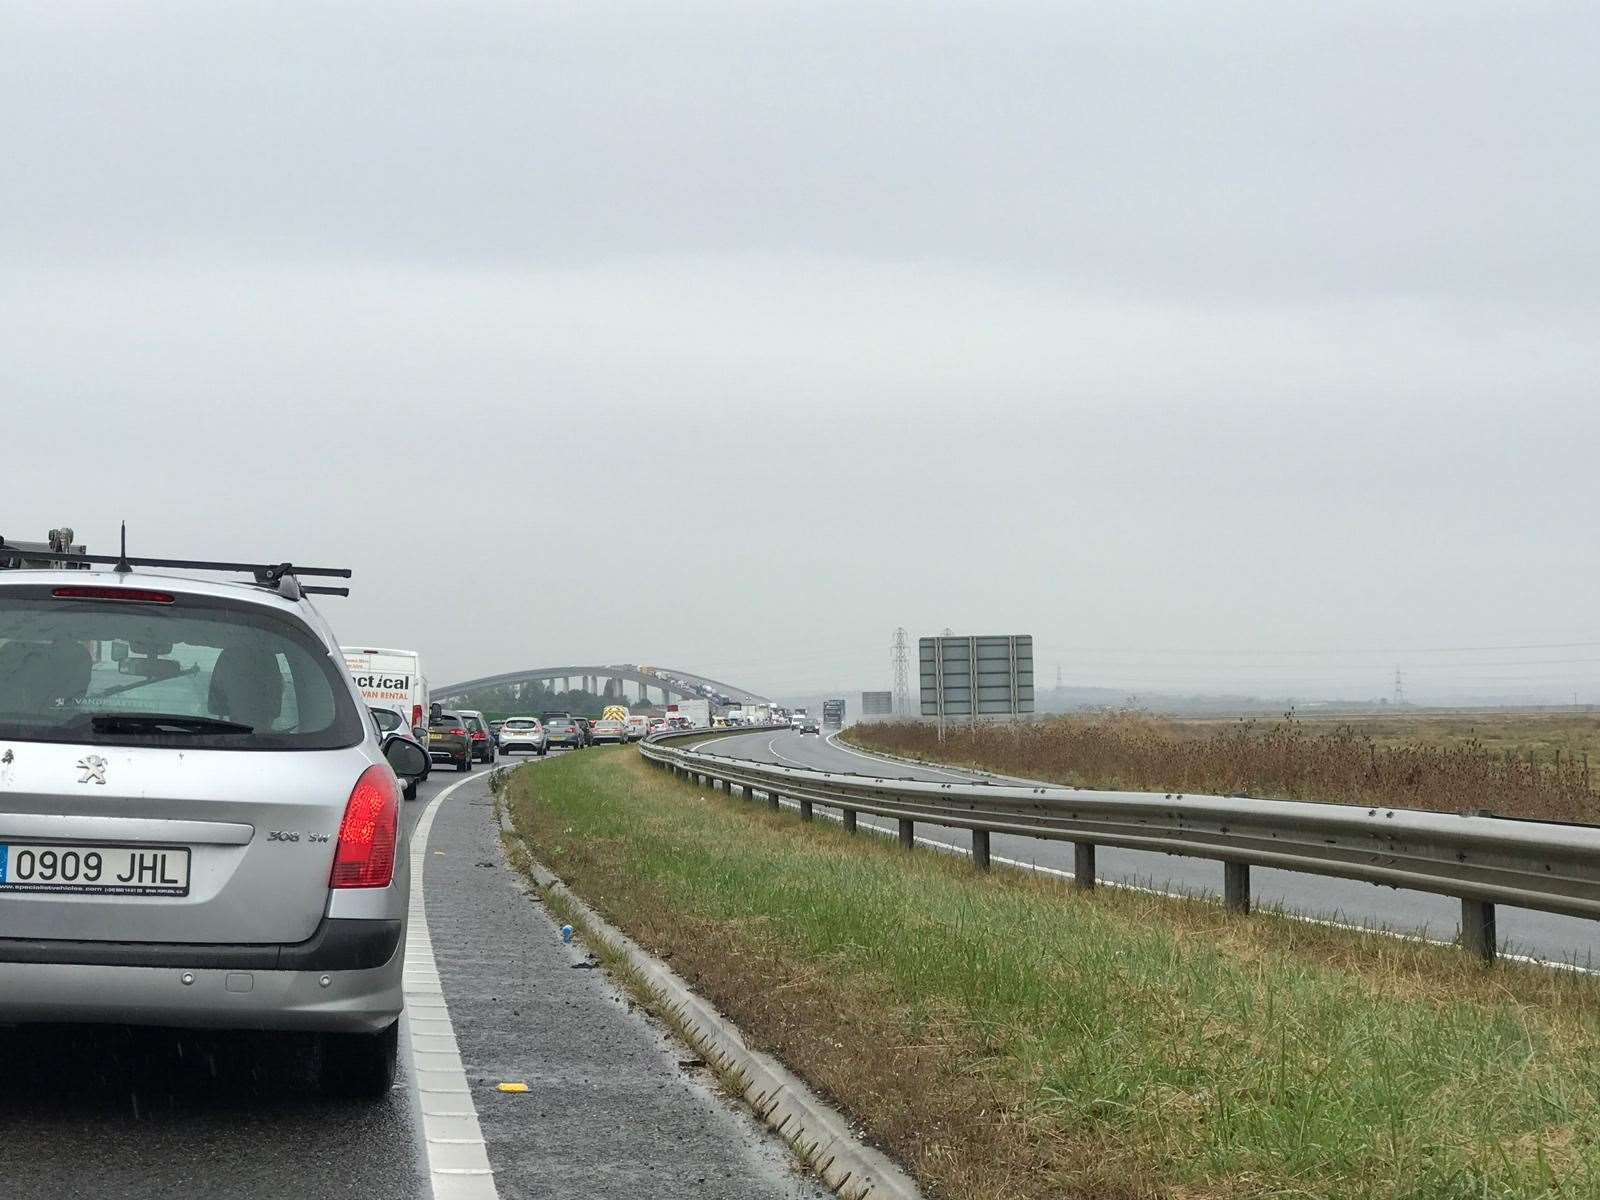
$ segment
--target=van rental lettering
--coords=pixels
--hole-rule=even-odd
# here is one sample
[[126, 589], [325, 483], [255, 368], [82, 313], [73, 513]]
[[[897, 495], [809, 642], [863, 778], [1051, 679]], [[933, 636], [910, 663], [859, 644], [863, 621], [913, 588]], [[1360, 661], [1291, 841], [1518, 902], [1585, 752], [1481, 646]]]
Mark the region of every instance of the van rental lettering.
[[411, 687], [411, 678], [406, 675], [361, 674], [354, 677], [358, 688], [387, 691], [409, 691]]

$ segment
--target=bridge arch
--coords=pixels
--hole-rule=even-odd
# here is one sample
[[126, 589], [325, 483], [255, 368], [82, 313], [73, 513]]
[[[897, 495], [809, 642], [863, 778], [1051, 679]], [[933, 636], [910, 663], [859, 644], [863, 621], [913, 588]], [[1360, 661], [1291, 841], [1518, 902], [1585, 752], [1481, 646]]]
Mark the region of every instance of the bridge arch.
[[650, 692], [658, 693], [661, 704], [676, 699], [702, 698], [699, 687], [708, 686], [737, 702], [763, 702], [765, 698], [753, 692], [690, 672], [630, 664], [535, 667], [471, 679], [432, 690], [432, 699], [442, 702], [453, 701], [468, 693], [487, 687], [536, 683], [544, 684], [559, 681], [565, 686], [557, 690], [571, 690], [575, 680], [585, 691], [625, 700], [627, 685], [633, 685], [635, 699], [651, 704]]

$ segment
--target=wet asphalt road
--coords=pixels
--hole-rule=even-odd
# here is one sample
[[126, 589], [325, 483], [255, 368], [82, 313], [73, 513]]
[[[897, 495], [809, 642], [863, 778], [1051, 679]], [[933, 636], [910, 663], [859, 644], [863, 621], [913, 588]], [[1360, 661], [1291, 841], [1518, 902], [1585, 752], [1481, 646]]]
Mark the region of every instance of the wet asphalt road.
[[[828, 1194], [797, 1172], [783, 1147], [739, 1108], [712, 1092], [703, 1069], [680, 1066], [691, 1057], [658, 1026], [635, 1011], [599, 970], [585, 969], [582, 948], [562, 946], [556, 927], [500, 859], [486, 783], [474, 779], [443, 801], [428, 844], [425, 897], [435, 953], [500, 1197], [756, 1196], [782, 1200]], [[0, 1030], [0, 1194], [11, 1200], [87, 1195], [138, 1198], [426, 1198], [432, 1196], [411, 1071], [403, 1043], [400, 1080], [387, 1099], [377, 1104], [325, 1101], [313, 1093], [314, 1048], [308, 1038], [119, 1028], [36, 1026]], [[431, 799], [461, 776], [437, 772], [405, 810], [408, 830]], [[502, 1079], [529, 1083], [529, 1093], [511, 1097], [494, 1090]]]
[[[1459, 933], [1460, 904], [1450, 898], [1356, 882], [1259, 867], [1251, 869], [1253, 904], [1310, 916], [1425, 935], [1439, 940], [1452, 941]], [[787, 731], [768, 731], [709, 740], [703, 748], [711, 753], [831, 771], [934, 781], [986, 778], [981, 775], [944, 768], [925, 768], [874, 758], [816, 736]], [[1498, 933], [1505, 950], [1553, 961], [1600, 967], [1600, 922], [1500, 906], [1498, 910]], [[1101, 846], [1096, 854], [1099, 879], [1190, 894], [1219, 895], [1223, 868], [1218, 862]], [[996, 834], [991, 839], [992, 855], [1068, 872], [1073, 868], [1071, 843]], [[916, 835], [959, 847], [970, 846], [970, 835], [964, 830], [918, 822]], [[862, 817], [860, 822], [891, 830], [894, 823]]]

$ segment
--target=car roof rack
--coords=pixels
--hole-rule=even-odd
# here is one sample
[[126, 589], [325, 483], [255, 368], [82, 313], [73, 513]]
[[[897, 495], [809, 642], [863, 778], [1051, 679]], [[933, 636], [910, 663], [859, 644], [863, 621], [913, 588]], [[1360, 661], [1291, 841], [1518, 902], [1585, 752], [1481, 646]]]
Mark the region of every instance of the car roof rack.
[[0, 568], [11, 558], [41, 563], [59, 564], [65, 569], [85, 569], [94, 564], [111, 565], [116, 573], [125, 574], [138, 567], [242, 573], [250, 574], [256, 586], [275, 591], [289, 599], [298, 599], [305, 594], [349, 596], [349, 587], [309, 585], [299, 582], [300, 576], [352, 578], [352, 571], [347, 568], [302, 566], [287, 562], [268, 564], [144, 557], [130, 557], [126, 552], [126, 527], [124, 522], [121, 532], [121, 554], [114, 556], [55, 549], [43, 550], [8, 542], [0, 536]]

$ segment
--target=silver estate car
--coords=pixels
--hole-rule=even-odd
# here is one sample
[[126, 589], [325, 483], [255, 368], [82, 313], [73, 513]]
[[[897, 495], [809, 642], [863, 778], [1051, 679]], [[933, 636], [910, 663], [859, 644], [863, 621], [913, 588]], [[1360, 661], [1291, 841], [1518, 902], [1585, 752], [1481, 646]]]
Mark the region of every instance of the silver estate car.
[[521, 747], [539, 756], [546, 755], [549, 747], [543, 724], [535, 717], [510, 717], [502, 723], [498, 736], [498, 745], [501, 753], [509, 755], [513, 749]]
[[425, 757], [412, 742], [380, 735], [349, 675], [336, 640], [292, 575], [262, 585], [182, 578], [143, 571], [0, 570], [0, 1023], [77, 1022], [315, 1032], [321, 1036], [320, 1085], [329, 1094], [380, 1097], [394, 1080], [409, 877], [400, 781], [421, 776]]

